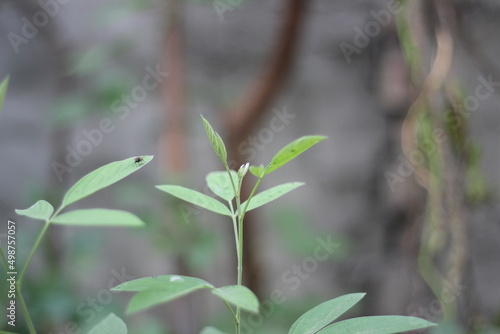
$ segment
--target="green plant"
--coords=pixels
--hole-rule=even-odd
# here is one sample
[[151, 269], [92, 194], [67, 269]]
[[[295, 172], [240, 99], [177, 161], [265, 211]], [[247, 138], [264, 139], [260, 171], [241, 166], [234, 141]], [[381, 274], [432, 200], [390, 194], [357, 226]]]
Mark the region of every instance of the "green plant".
[[[97, 169], [82, 178], [66, 192], [61, 204], [57, 210], [47, 201], [40, 200], [30, 207], [24, 210], [16, 210], [17, 214], [37, 220], [44, 220], [44, 225], [35, 242], [21, 270], [17, 271], [16, 254], [16, 245], [15, 232], [11, 233], [9, 228], [7, 244], [7, 255], [0, 246], [0, 254], [4, 267], [12, 281], [12, 290], [15, 290], [15, 294], [30, 334], [37, 333], [22, 295], [22, 284], [28, 267], [46, 232], [50, 225], [54, 224], [74, 226], [116, 226], [139, 227], [144, 225], [141, 219], [127, 211], [96, 208], [97, 209], [82, 209], [61, 213], [67, 207], [88, 196], [121, 180], [141, 168], [152, 160], [153, 156], [142, 156], [137, 163], [138, 158], [134, 157], [119, 161], [113, 162]], [[9, 297], [11, 303], [16, 304], [16, 299]], [[15, 231], [15, 222], [13, 226], [12, 231]]]
[[[142, 278], [123, 283], [112, 289], [116, 291], [136, 291], [127, 308], [127, 313], [134, 313], [178, 298], [200, 289], [208, 289], [223, 301], [232, 316], [237, 334], [241, 333], [241, 312], [259, 313], [259, 300], [249, 289], [242, 285], [243, 261], [243, 228], [245, 213], [275, 200], [303, 184], [299, 182], [292, 182], [279, 185], [256, 194], [256, 192], [264, 177], [281, 167], [299, 155], [326, 138], [322, 136], [306, 136], [298, 139], [287, 145], [276, 154], [267, 166], [251, 166], [244, 164], [237, 172], [230, 170], [227, 161], [227, 153], [223, 141], [207, 121], [202, 119], [211, 144], [216, 154], [224, 165], [225, 171], [209, 173], [206, 179], [209, 188], [218, 196], [227, 202], [227, 206], [214, 198], [191, 189], [175, 185], [162, 185], [157, 188], [179, 198], [209, 210], [231, 218], [234, 231], [237, 260], [237, 284], [218, 288], [202, 279], [178, 275], [168, 275]], [[145, 225], [138, 217], [126, 211], [106, 209], [81, 209], [60, 213], [67, 207], [92, 194], [117, 182], [141, 168], [152, 160], [153, 156], [140, 156], [110, 163], [93, 171], [82, 178], [66, 192], [57, 211], [48, 201], [40, 200], [26, 210], [15, 210], [18, 214], [37, 220], [43, 220], [44, 224], [18, 276], [15, 255], [15, 236], [11, 236], [9, 231], [7, 255], [0, 246], [0, 255], [6, 272], [13, 277], [12, 284], [30, 334], [35, 334], [36, 330], [21, 293], [23, 280], [28, 267], [48, 228], [52, 224], [76, 226], [129, 226], [136, 227]], [[330, 333], [343, 334], [363, 333], [368, 334], [387, 334], [428, 327], [434, 324], [418, 318], [398, 316], [383, 316], [354, 318], [330, 324], [359, 301], [365, 294], [354, 293], [339, 297], [323, 303], [302, 315], [291, 327], [289, 334], [326, 334]], [[91, 329], [89, 334], [127, 334], [127, 328], [123, 320], [111, 313]], [[248, 171], [258, 178], [248, 198], [242, 202], [241, 193], [242, 182]], [[205, 327], [201, 334], [217, 334], [222, 332], [212, 327]], [[2, 104], [7, 85], [5, 80], [0, 86], [0, 105]], [[12, 332], [1, 331], [7, 334]]]
[[[209, 173], [206, 178], [207, 184], [212, 192], [225, 201], [227, 205], [214, 198], [194, 190], [176, 185], [161, 185], [156, 187], [176, 197], [211, 211], [231, 218], [234, 232], [237, 260], [237, 284], [218, 288], [202, 279], [178, 275], [169, 275], [140, 278], [119, 285], [111, 290], [136, 292], [128, 304], [127, 313], [134, 313], [175, 299], [201, 289], [207, 289], [222, 300], [232, 316], [237, 334], [241, 334], [241, 312], [259, 313], [259, 300], [249, 289], [242, 285], [243, 261], [243, 225], [246, 212], [267, 204], [304, 184], [299, 182], [292, 182], [279, 185], [256, 194], [256, 192], [264, 177], [281, 167], [327, 137], [321, 136], [304, 136], [287, 145], [276, 154], [267, 166], [251, 166], [247, 163], [241, 166], [237, 172], [230, 169], [227, 162], [227, 152], [224, 144], [218, 133], [214, 131], [210, 124], [202, 117], [204, 126], [213, 149], [224, 166], [224, 171]], [[389, 334], [428, 327], [434, 324], [418, 318], [401, 316], [382, 316], [354, 318], [330, 324], [359, 301], [365, 293], [355, 293], [342, 296], [323, 303], [302, 315], [291, 327], [289, 334], [326, 334], [330, 333], [343, 334], [365, 333], [374, 334]], [[258, 179], [246, 201], [241, 198], [241, 183], [249, 170]], [[212, 327], [207, 327], [202, 330], [201, 334], [221, 334], [222, 332]]]

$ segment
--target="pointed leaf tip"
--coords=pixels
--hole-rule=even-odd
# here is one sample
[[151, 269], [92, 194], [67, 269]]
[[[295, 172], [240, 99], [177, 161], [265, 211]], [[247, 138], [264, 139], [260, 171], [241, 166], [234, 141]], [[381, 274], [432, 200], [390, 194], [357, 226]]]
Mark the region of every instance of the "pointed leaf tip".
[[117, 182], [143, 167], [153, 159], [153, 156], [142, 156], [138, 157], [133, 157], [118, 161], [112, 162], [93, 171], [83, 177], [74, 185], [68, 190], [63, 199], [62, 207], [65, 207], [90, 195]]
[[267, 174], [281, 167], [316, 144], [328, 138], [324, 136], [314, 135], [312, 136], [306, 136], [299, 138], [287, 145], [283, 148], [274, 156], [269, 164], [266, 168], [264, 172]]
[[227, 151], [223, 141], [219, 134], [215, 131], [214, 130], [208, 121], [201, 115], [202, 120], [208, 137], [213, 149], [225, 167], [226, 165], [227, 167]]
[[15, 212], [20, 215], [29, 217], [34, 219], [41, 220], [48, 220], [51, 216], [54, 211], [54, 209], [52, 205], [48, 202], [44, 200], [40, 200], [35, 203], [35, 204], [28, 208], [23, 210], [16, 209]]

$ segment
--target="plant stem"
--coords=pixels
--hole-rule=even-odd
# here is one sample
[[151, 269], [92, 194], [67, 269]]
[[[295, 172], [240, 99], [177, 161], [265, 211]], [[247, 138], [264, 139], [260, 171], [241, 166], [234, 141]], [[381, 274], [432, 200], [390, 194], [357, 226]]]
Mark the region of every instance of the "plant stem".
[[38, 236], [30, 253], [25, 263], [17, 280], [20, 289], [25, 274], [28, 267], [37, 249], [50, 224], [51, 223], [47, 220], [43, 228]]
[[50, 220], [46, 220], [45, 224], [37, 238], [29, 255], [17, 279], [16, 284], [16, 293], [18, 297], [20, 306], [23, 314], [25, 318], [26, 323], [29, 329], [29, 334], [37, 334], [27, 308], [21, 293], [21, 289], [23, 280], [28, 267], [46, 232], [50, 224]]
[[236, 213], [234, 211], [233, 205], [231, 201], [229, 201], [229, 206], [232, 214], [231, 219], [232, 219], [234, 234], [235, 238], [236, 250], [238, 259], [240, 250], [238, 234], [238, 229], [236, 217]]
[[20, 284], [17, 284], [16, 290], [16, 294], [18, 298], [21, 309], [30, 333], [31, 334], [36, 334], [36, 331], [30, 316], [26, 305], [21, 293], [20, 288]]
[[226, 300], [222, 299], [226, 306], [229, 310], [232, 316], [233, 316], [233, 320], [235, 323], [236, 328], [238, 329], [239, 321], [239, 320], [234, 312], [234, 311], [230, 305]]
[[2, 259], [2, 261], [6, 271], [8, 271], [8, 262], [5, 254], [2, 247], [0, 245], [0, 255]]
[[262, 177], [259, 177], [259, 178], [251, 192], [246, 202], [246, 204], [244, 208], [243, 209], [242, 213], [241, 220], [243, 220], [244, 216], [249, 205], [251, 200], [253, 197], [256, 191], [263, 179], [263, 175]]

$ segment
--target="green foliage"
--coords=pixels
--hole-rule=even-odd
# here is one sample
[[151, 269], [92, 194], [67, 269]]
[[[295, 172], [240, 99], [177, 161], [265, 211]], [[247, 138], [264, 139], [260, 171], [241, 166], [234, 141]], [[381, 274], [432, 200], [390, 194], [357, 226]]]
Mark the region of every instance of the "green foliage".
[[[225, 167], [226, 172], [212, 172], [206, 176], [207, 183], [212, 192], [229, 203], [229, 208], [213, 198], [197, 191], [180, 186], [170, 185], [157, 186], [157, 188], [188, 202], [217, 213], [232, 217], [238, 262], [238, 284], [217, 288], [205, 281], [197, 278], [170, 275], [144, 278], [121, 284], [112, 290], [117, 291], [133, 291], [138, 292], [131, 300], [127, 309], [128, 313], [140, 311], [159, 304], [168, 302], [200, 289], [210, 289], [216, 295], [224, 300], [233, 317], [237, 334], [241, 331], [241, 310], [259, 313], [259, 303], [257, 297], [247, 288], [242, 285], [243, 221], [246, 212], [266, 204], [303, 185], [301, 182], [292, 182], [279, 185], [259, 193], [255, 194], [264, 176], [281, 167], [327, 137], [321, 136], [304, 136], [287, 145], [276, 154], [267, 166], [250, 167], [246, 164], [242, 166], [237, 173], [229, 170], [227, 163], [227, 152], [221, 137], [216, 133], [206, 119], [201, 118], [213, 149]], [[342, 296], [321, 304], [302, 315], [291, 327], [289, 334], [339, 333], [344, 334], [366, 333], [375, 334], [387, 334], [428, 327], [434, 324], [417, 318], [396, 316], [354, 318], [329, 325], [363, 298], [364, 293], [355, 293]], [[247, 200], [241, 203], [241, 190], [242, 180], [248, 170], [259, 178]], [[218, 334], [223, 333], [212, 327], [205, 327], [201, 334]], [[236, 311], [229, 304], [236, 306]]]
[[200, 334], [227, 334], [213, 327], [208, 326], [208, 327], [203, 328]]
[[20, 215], [29, 217], [33, 219], [42, 220], [49, 220], [49, 219], [54, 211], [54, 209], [52, 205], [46, 201], [44, 200], [40, 200], [35, 203], [35, 204], [28, 208], [23, 210], [15, 209], [16, 213]]
[[227, 286], [216, 289], [211, 292], [224, 300], [249, 312], [255, 313], [259, 314], [259, 302], [257, 298], [253, 293], [253, 292], [244, 286], [239, 285], [235, 285], [231, 286]]
[[76, 210], [59, 215], [50, 221], [53, 223], [62, 225], [85, 226], [118, 226], [139, 227], [145, 224], [136, 216], [126, 211], [105, 209], [83, 209], [81, 210]]
[[7, 76], [0, 84], [0, 112], [3, 106], [7, 90], [9, 81], [9, 77]]
[[329, 325], [331, 323], [360, 301], [366, 295], [363, 293], [354, 293], [339, 297], [321, 304], [302, 315], [291, 327], [289, 334], [390, 334], [425, 328], [431, 326], [435, 326], [435, 324], [419, 318], [403, 316], [380, 316], [362, 317], [345, 320]]
[[351, 334], [355, 333], [362, 334], [391, 334], [404, 332], [435, 326], [435, 324], [419, 318], [403, 316], [370, 316], [368, 317], [362, 317], [345, 320], [331, 325], [316, 333], [319, 334]]
[[123, 320], [111, 312], [108, 316], [101, 321], [88, 332], [88, 334], [127, 334], [127, 327]]
[[[249, 167], [248, 163], [241, 166], [238, 172], [229, 170], [227, 162], [227, 151], [221, 138], [202, 116], [203, 123], [213, 149], [227, 171], [209, 173], [206, 178], [209, 189], [216, 195], [227, 202], [227, 206], [214, 198], [194, 190], [176, 185], [161, 185], [156, 187], [173, 196], [211, 211], [231, 218], [233, 224], [238, 264], [237, 269], [237, 284], [218, 288], [200, 278], [176, 275], [167, 275], [142, 278], [123, 283], [113, 288], [112, 291], [134, 292], [126, 310], [128, 314], [146, 310], [152, 307], [169, 302], [199, 290], [207, 289], [222, 300], [232, 315], [237, 334], [241, 334], [241, 311], [259, 313], [259, 301], [252, 291], [242, 285], [243, 259], [243, 223], [246, 212], [255, 209], [281, 197], [304, 184], [300, 182], [291, 182], [279, 185], [256, 194], [256, 192], [263, 178], [326, 138], [322, 136], [304, 136], [287, 145], [276, 154], [267, 166]], [[25, 210], [15, 210], [18, 214], [45, 221], [45, 225], [36, 241], [16, 284], [20, 287], [23, 276], [48, 226], [52, 223], [56, 224], [82, 226], [140, 226], [145, 225], [138, 217], [125, 211], [106, 209], [82, 209], [59, 214], [62, 209], [98, 191], [115, 183], [141, 168], [152, 160], [153, 156], [143, 156], [114, 162], [97, 169], [80, 179], [64, 196], [61, 206], [55, 212], [51, 204], [42, 200]], [[350, 319], [331, 324], [364, 297], [365, 293], [353, 293], [322, 303], [304, 314], [292, 325], [289, 334], [388, 334], [428, 327], [434, 324], [418, 318], [398, 316], [365, 317]], [[114, 314], [110, 314], [93, 328], [88, 334], [127, 334], [127, 328], [124, 322]], [[258, 178], [248, 198], [242, 202], [241, 197], [242, 182], [248, 170]], [[22, 310], [31, 334], [37, 333], [24, 306]], [[200, 334], [225, 334], [214, 327], [205, 327]], [[2, 251], [1, 255], [6, 264], [5, 256]]]
[[366, 295], [363, 293], [354, 293], [339, 297], [323, 303], [319, 305], [302, 315], [291, 327], [289, 334], [312, 334], [331, 323], [362, 299]]
[[254, 175], [259, 178], [263, 177], [265, 168], [262, 164], [258, 166], [250, 166], [250, 172]]
[[321, 141], [325, 140], [328, 137], [322, 136], [305, 136], [298, 139], [287, 145], [283, 148], [274, 156], [269, 164], [265, 170], [265, 174], [268, 174], [277, 169], [281, 167], [307, 150]]
[[62, 207], [65, 207], [92, 194], [117, 182], [141, 168], [152, 160], [154, 156], [142, 156], [142, 161], [139, 163], [135, 162], [135, 158], [129, 158], [121, 161], [117, 161], [106, 165], [88, 174], [81, 179], [71, 188], [67, 192], [63, 200]]
[[208, 138], [211, 144], [213, 149], [223, 164], [223, 165], [227, 167], [227, 151], [225, 146], [219, 134], [213, 130], [212, 126], [209, 123], [203, 116], [201, 116]]
[[[20, 301], [19, 305], [30, 334], [35, 334], [36, 330], [29, 313], [23, 300], [21, 287], [25, 273], [48, 228], [52, 223], [66, 225], [89, 226], [140, 226], [145, 225], [138, 217], [125, 211], [105, 209], [90, 209], [76, 210], [59, 214], [65, 207], [78, 201], [98, 191], [115, 183], [141, 168], [151, 160], [154, 156], [143, 156], [138, 163], [136, 157], [129, 158], [124, 160], [110, 163], [88, 174], [81, 179], [66, 193], [60, 206], [56, 211], [48, 201], [40, 200], [26, 210], [16, 210], [16, 213], [34, 219], [46, 221], [39, 234], [15, 282], [17, 294]], [[91, 332], [94, 333], [126, 333], [127, 329], [122, 320], [111, 314]], [[0, 246], [0, 253], [5, 269], [9, 267], [3, 248]]]
[[247, 201], [246, 201], [241, 205], [246, 208], [246, 212], [264, 205], [276, 199], [277, 199], [291, 191], [303, 185], [303, 182], [292, 182], [276, 186], [261, 192], [253, 197], [247, 207], [246, 207]]
[[145, 310], [154, 306], [174, 300], [201, 289], [207, 289], [212, 290], [212, 293], [227, 302], [246, 310], [250, 312], [258, 313], [259, 303], [256, 296], [247, 288], [242, 286], [229, 286], [218, 288], [201, 279], [192, 277], [177, 275], [163, 275], [165, 276], [146, 277], [123, 283], [113, 288], [112, 291], [122, 291], [137, 292], [131, 300], [127, 309], [127, 313], [133, 313]]
[[161, 185], [155, 187], [174, 196], [181, 199], [216, 213], [223, 215], [231, 216], [232, 214], [228, 208], [223, 204], [215, 199], [209, 196], [194, 190], [185, 187], [174, 185]]
[[162, 303], [166, 303], [200, 289], [210, 289], [214, 287], [210, 284], [202, 279], [177, 275], [165, 275], [163, 276], [158, 276], [142, 278], [120, 284], [112, 289], [112, 291], [128, 291], [139, 292], [131, 299], [126, 312], [129, 314], [144, 310]]
[[[212, 172], [207, 175], [206, 180], [208, 186], [212, 192], [223, 199], [227, 201], [231, 201], [234, 199], [235, 195], [233, 188], [233, 184], [238, 184], [238, 175], [235, 171], [231, 171], [231, 175], [224, 171], [219, 172]], [[229, 174], [232, 177], [232, 183], [229, 177]]]

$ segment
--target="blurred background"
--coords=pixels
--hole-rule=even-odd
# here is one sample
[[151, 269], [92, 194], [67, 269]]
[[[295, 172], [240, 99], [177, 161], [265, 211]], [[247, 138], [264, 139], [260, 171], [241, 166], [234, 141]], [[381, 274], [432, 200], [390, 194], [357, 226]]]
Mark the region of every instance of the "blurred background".
[[[232, 332], [232, 323], [222, 303], [204, 291], [132, 316], [123, 314], [130, 296], [108, 291], [119, 282], [146, 276], [174, 274], [202, 277], [216, 286], [236, 283], [236, 262], [230, 221], [176, 201], [153, 187], [171, 182], [205, 191], [205, 174], [222, 167], [211, 149], [200, 118], [202, 113], [224, 138], [235, 170], [243, 163], [266, 164], [281, 147], [304, 134], [323, 134], [329, 138], [266, 179], [261, 190], [288, 181], [304, 181], [307, 185], [249, 216], [245, 228], [245, 282], [267, 305], [261, 317], [244, 317], [248, 333], [286, 333], [290, 325], [309, 308], [347, 292], [367, 292], [367, 296], [348, 316], [394, 314], [411, 315], [446, 323], [431, 333], [500, 333], [500, 244], [498, 192], [500, 185], [500, 116], [498, 109], [500, 83], [499, 42], [500, 3], [492, 0], [418, 1], [330, 0], [0, 0], [0, 79], [10, 75], [9, 89], [0, 118], [0, 241], [5, 242], [7, 218], [18, 222], [18, 262], [23, 263], [42, 226], [40, 222], [16, 215], [14, 209], [25, 209], [41, 198], [57, 206], [66, 190], [85, 174], [109, 162], [142, 155], [155, 154], [155, 159], [136, 174], [74, 205], [125, 209], [139, 215], [148, 225], [141, 230], [52, 227], [28, 272], [22, 291], [39, 333], [82, 333], [113, 311], [125, 320], [131, 333], [198, 333], [205, 324]], [[27, 333], [20, 316], [18, 332]], [[10, 331], [3, 316], [0, 327]], [[6, 302], [4, 292], [0, 298], [3, 310]], [[256, 180], [249, 174], [248, 185]]]

